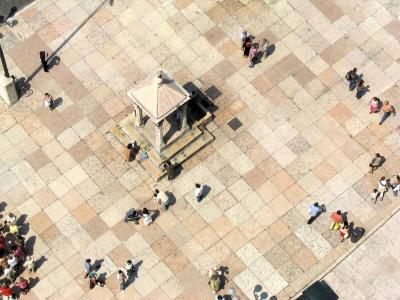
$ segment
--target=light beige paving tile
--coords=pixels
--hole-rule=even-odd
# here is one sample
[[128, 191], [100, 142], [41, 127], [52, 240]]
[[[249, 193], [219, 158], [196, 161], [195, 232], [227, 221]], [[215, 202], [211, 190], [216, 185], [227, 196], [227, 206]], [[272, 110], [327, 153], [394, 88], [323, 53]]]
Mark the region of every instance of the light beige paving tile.
[[252, 243], [246, 243], [245, 245], [236, 252], [237, 256], [241, 259], [246, 266], [249, 266], [261, 257], [261, 253], [255, 247]]
[[116, 237], [112, 231], [107, 231], [107, 232], [97, 239], [96, 242], [104, 252], [105, 253], [107, 254], [120, 245], [120, 240]]

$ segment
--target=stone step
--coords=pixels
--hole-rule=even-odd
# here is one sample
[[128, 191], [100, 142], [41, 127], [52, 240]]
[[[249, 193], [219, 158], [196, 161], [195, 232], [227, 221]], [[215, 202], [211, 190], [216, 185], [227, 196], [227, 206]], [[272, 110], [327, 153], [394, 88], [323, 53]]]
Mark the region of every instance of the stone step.
[[[157, 181], [164, 176], [164, 172], [156, 165], [149, 159], [142, 161], [140, 159], [140, 154], [138, 154], [136, 160], [142, 168], [146, 170], [151, 177]], [[111, 133], [124, 145], [126, 145], [132, 140], [122, 129], [118, 127], [115, 127], [111, 129]]]
[[202, 135], [195, 140], [170, 159], [174, 164], [180, 164], [182, 163], [193, 155], [198, 151], [210, 143], [214, 140], [214, 136], [209, 132], [205, 129], [202, 133]]
[[121, 126], [114, 127], [111, 131], [114, 136], [124, 145], [127, 145], [133, 138], [141, 148], [146, 150], [149, 156], [149, 159], [143, 161], [139, 161], [140, 153], [137, 157], [137, 161], [148, 173], [151, 177], [157, 181], [161, 179], [167, 173], [159, 167], [166, 161], [169, 160], [174, 164], [179, 165], [189, 158], [202, 148], [214, 140], [214, 136], [205, 129], [201, 130], [198, 126], [189, 131], [178, 140], [163, 151], [161, 155], [157, 152], [139, 132], [135, 130], [134, 125], [127, 119], [120, 123]]
[[172, 157], [182, 149], [188, 146], [200, 136], [201, 136], [203, 132], [197, 127], [195, 127], [187, 132], [177, 140], [166, 148], [167, 149], [163, 150], [163, 155], [166, 157]]

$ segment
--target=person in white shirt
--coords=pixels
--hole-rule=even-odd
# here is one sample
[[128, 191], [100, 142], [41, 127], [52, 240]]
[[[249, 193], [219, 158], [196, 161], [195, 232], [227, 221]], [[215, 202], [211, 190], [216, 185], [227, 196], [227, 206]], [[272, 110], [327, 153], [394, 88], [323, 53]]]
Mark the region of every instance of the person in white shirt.
[[384, 196], [388, 189], [388, 186], [389, 180], [385, 178], [387, 177], [382, 176], [378, 184], [378, 190], [380, 194], [381, 200], [382, 201], [384, 197]]
[[400, 189], [400, 176], [398, 175], [396, 175], [395, 179], [393, 181], [392, 186], [393, 194], [396, 198], [398, 195], [398, 193]]
[[134, 274], [135, 270], [135, 268], [131, 260], [127, 260], [125, 267], [127, 276], [128, 276], [128, 279]]
[[18, 260], [15, 256], [11, 255], [10, 254], [7, 258], [7, 263], [13, 268], [18, 264]]
[[374, 189], [372, 193], [370, 195], [371, 199], [375, 202], [373, 203], [376, 204], [378, 197], [379, 199], [380, 193], [377, 189]]
[[197, 183], [195, 185], [195, 195], [198, 203], [199, 202], [202, 200], [204, 192], [204, 185]]
[[152, 222], [152, 217], [151, 217], [148, 209], [146, 208], [144, 208], [142, 212], [143, 217], [143, 221], [145, 225], [150, 225]]
[[308, 220], [307, 224], [309, 224], [310, 225], [317, 217], [323, 210], [319, 205], [318, 202], [315, 203], [309, 206], [310, 219]]
[[5, 220], [8, 224], [13, 225], [15, 225], [17, 220], [16, 216], [12, 213], [9, 213], [9, 214], [6, 218]]
[[153, 201], [154, 203], [158, 203], [160, 205], [160, 209], [165, 211], [166, 210], [168, 209], [169, 202], [169, 198], [166, 193], [157, 189], [156, 188], [153, 197]]
[[263, 53], [264, 58], [267, 58], [268, 54], [269, 46], [269, 41], [266, 37], [265, 39], [264, 37], [262, 47]]
[[242, 45], [247, 37], [247, 30], [243, 29], [241, 32], [240, 37], [241, 43]]

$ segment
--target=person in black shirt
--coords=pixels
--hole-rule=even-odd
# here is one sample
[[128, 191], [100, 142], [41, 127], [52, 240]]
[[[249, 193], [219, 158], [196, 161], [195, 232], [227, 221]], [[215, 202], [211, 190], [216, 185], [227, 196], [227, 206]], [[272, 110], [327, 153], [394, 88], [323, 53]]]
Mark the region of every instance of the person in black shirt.
[[349, 85], [349, 90], [351, 91], [355, 89], [359, 75], [358, 77], [357, 72], [357, 68], [353, 68], [353, 70], [350, 70], [346, 75], [346, 80], [348, 81]]
[[49, 72], [49, 69], [46, 58], [49, 55], [44, 51], [40, 51], [39, 54], [41, 62], [41, 63], [43, 67], [44, 72]]

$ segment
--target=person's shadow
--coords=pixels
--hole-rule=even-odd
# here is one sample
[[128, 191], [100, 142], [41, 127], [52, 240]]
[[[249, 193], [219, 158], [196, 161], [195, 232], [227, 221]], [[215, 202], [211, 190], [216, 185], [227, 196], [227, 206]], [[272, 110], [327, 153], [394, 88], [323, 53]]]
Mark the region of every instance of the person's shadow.
[[59, 65], [60, 61], [61, 61], [59, 56], [55, 56], [53, 57], [49, 60], [47, 64], [48, 66], [48, 68], [49, 70], [53, 68], [54, 66]]
[[34, 254], [34, 247], [36, 240], [36, 236], [33, 236], [29, 237], [27, 241], [25, 243], [26, 254], [30, 256]]
[[53, 105], [53, 109], [54, 109], [62, 105], [63, 101], [63, 98], [62, 97], [58, 97], [54, 100]]
[[360, 94], [360, 98], [362, 98], [366, 93], [370, 91], [370, 89], [369, 91], [370, 85], [366, 85], [368, 86], [364, 86]]
[[4, 211], [7, 206], [7, 203], [5, 202], [1, 202], [0, 205], [0, 212]]
[[168, 205], [166, 206], [166, 210], [167, 210], [176, 203], [176, 198], [173, 193], [172, 193], [168, 191], [166, 191], [165, 194], [167, 195], [168, 199]]
[[134, 283], [135, 279], [138, 278], [138, 273], [139, 269], [143, 262], [142, 260], [141, 260], [136, 263], [135, 262], [134, 268], [135, 270], [132, 275], [128, 277], [127, 283], [126, 287], [127, 287], [131, 284]]
[[156, 209], [157, 210], [149, 210], [149, 213], [151, 217], [153, 222], [160, 216], [160, 210]]
[[47, 262], [47, 258], [45, 256], [41, 256], [38, 260], [36, 260], [35, 266], [35, 270], [37, 270], [43, 265], [46, 260]]
[[343, 223], [344, 221], [348, 221], [347, 217], [348, 213], [349, 212], [342, 212], [341, 214]]
[[220, 266], [218, 270], [219, 271], [221, 272], [220, 279], [221, 281], [220, 286], [221, 284], [221, 289], [224, 289], [227, 282], [229, 282], [229, 280], [227, 276], [225, 276], [229, 274], [229, 267], [225, 266]]
[[104, 261], [104, 259], [96, 259], [94, 263], [93, 262], [93, 267], [97, 272], [101, 267], [101, 266]]

